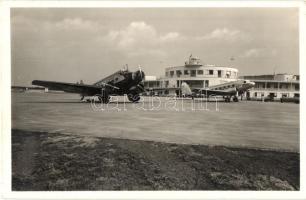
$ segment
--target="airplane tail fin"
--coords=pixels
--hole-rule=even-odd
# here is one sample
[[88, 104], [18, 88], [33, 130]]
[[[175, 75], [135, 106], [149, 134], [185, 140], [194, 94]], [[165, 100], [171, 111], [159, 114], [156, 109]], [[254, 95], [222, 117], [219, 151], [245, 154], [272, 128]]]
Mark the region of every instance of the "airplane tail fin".
[[192, 95], [192, 92], [189, 86], [186, 82], [182, 82], [181, 87], [182, 96], [183, 95]]

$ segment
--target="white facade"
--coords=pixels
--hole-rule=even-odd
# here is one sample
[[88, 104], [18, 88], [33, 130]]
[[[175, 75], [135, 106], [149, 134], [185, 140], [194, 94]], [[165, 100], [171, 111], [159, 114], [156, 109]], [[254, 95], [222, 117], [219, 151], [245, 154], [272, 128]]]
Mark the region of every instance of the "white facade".
[[145, 76], [145, 81], [156, 81], [157, 79], [157, 77], [155, 76]]
[[256, 99], [260, 99], [264, 97], [272, 96], [276, 99], [280, 99], [282, 97], [299, 97], [299, 82], [297, 81], [289, 81], [291, 82], [283, 81], [279, 81], [275, 80], [271, 81], [272, 80], [267, 81], [263, 80], [251, 80], [255, 82], [255, 86], [254, 88], [250, 90], [250, 97]]
[[[163, 86], [172, 88], [179, 87], [178, 81], [180, 82], [184, 81], [189, 82], [195, 81], [189, 85], [192, 87], [207, 87], [228, 82], [237, 80], [238, 76], [238, 70], [234, 68], [217, 66], [211, 65], [206, 65], [202, 66], [184, 66], [172, 67], [166, 68], [165, 72], [165, 76], [159, 79], [164, 82]], [[165, 83], [167, 80], [169, 83]]]
[[153, 90], [156, 89], [163, 89], [162, 94], [179, 94], [181, 85], [182, 82], [186, 82], [192, 89], [197, 88], [202, 88], [220, 84], [232, 81], [236, 81], [238, 77], [238, 69], [230, 67], [211, 65], [206, 64], [204, 65], [201, 64], [199, 59], [190, 56], [189, 61], [185, 62], [185, 65], [181, 66], [169, 67], [165, 69], [165, 75], [158, 79], [159, 83], [154, 83], [149, 81], [145, 83], [145, 87]]
[[278, 74], [274, 75], [269, 75], [249, 76], [245, 76], [242, 78], [247, 79], [248, 79], [254, 82], [255, 82], [255, 86], [249, 92], [249, 98], [254, 99], [262, 99], [267, 97], [271, 97], [271, 96], [276, 99], [279, 99], [283, 97], [299, 97], [299, 92], [300, 88], [299, 77], [298, 75], [282, 74]]

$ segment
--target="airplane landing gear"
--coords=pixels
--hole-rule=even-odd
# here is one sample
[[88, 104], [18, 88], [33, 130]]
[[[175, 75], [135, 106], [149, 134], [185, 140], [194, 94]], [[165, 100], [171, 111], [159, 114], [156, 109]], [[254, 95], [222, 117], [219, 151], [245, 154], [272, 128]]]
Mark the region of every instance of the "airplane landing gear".
[[[94, 96], [98, 97], [98, 101], [101, 103], [105, 104], [109, 103], [110, 97], [111, 96], [108, 96], [99, 94]], [[95, 99], [93, 99], [90, 101], [95, 101]]]
[[106, 95], [104, 96], [102, 96], [102, 103], [106, 104], [109, 103], [110, 97], [111, 96]]
[[239, 101], [237, 96], [234, 96], [233, 99], [234, 102], [238, 102]]
[[230, 102], [230, 97], [225, 97], [225, 102]]
[[102, 89], [101, 94], [100, 96], [99, 94], [99, 98], [100, 102], [104, 103], [105, 104], [109, 103], [110, 97], [108, 93], [105, 89]]

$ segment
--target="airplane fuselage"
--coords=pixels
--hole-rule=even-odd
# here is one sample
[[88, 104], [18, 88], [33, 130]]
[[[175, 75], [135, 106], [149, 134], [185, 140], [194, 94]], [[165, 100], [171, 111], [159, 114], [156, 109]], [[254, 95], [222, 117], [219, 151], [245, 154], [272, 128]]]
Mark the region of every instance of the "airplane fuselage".
[[143, 92], [144, 88], [142, 82], [145, 75], [141, 70], [139, 70], [135, 72], [130, 72], [126, 70], [120, 70], [101, 80], [93, 84], [96, 86], [102, 86], [106, 83], [115, 87], [117, 88], [115, 88], [109, 89], [108, 93], [112, 95], [117, 94], [115, 95], [134, 94], [142, 92]]
[[195, 89], [191, 91], [191, 90], [187, 83], [182, 83], [182, 90], [186, 91], [187, 96], [195, 97], [200, 95], [201, 96], [209, 97], [210, 96], [222, 96], [226, 101], [230, 101], [230, 100], [233, 95], [233, 99], [234, 101], [238, 101], [238, 100], [237, 96], [241, 95], [249, 89], [253, 87], [254, 87], [255, 83], [248, 80], [236, 80], [238, 81], [233, 81], [222, 84], [217, 85], [206, 88]]

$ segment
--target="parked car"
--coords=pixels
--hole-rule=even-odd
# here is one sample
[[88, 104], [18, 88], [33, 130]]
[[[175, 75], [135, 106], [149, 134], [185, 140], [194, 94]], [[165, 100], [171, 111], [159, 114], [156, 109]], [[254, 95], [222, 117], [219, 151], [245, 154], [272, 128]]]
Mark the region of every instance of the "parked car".
[[272, 94], [269, 95], [266, 97], [264, 99], [265, 102], [273, 102], [274, 100], [274, 95], [270, 95]]
[[291, 102], [299, 104], [297, 103], [301, 102], [299, 101], [299, 97], [283, 97], [280, 99], [281, 103], [287, 102]]

